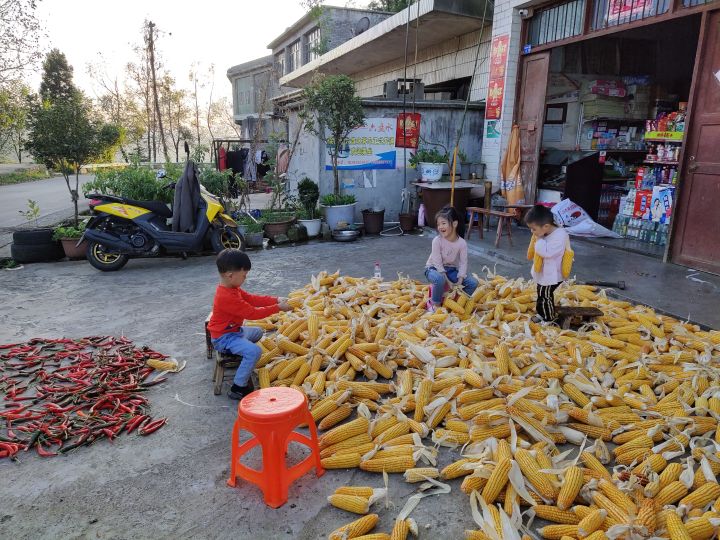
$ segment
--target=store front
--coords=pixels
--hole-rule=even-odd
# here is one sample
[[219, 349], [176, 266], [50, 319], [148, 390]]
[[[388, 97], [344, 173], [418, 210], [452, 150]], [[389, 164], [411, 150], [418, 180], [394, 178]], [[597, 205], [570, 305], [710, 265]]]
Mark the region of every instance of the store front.
[[622, 235], [623, 239], [603, 242], [720, 274], [720, 52], [720, 12], [692, 0], [674, 4], [669, 0], [575, 0], [538, 8], [524, 25], [514, 120], [520, 127], [522, 170], [528, 199], [552, 205], [567, 197], [580, 205], [598, 222]]

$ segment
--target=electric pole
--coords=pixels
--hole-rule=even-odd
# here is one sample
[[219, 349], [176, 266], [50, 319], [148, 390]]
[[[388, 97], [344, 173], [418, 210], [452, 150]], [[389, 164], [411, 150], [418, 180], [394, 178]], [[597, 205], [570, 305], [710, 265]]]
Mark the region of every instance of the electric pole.
[[156, 73], [154, 47], [155, 24], [151, 21], [147, 21], [148, 32], [146, 40], [148, 49], [149, 60], [151, 72], [155, 113], [162, 143], [165, 161], [168, 162], [169, 158], [167, 143], [165, 137], [157, 90]]

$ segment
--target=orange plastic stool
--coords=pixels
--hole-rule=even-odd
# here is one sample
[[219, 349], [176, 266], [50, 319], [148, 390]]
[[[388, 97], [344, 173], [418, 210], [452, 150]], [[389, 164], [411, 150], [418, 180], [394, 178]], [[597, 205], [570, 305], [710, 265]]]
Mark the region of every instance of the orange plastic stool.
[[[231, 469], [228, 485], [235, 488], [237, 477], [253, 483], [263, 491], [265, 503], [270, 507], [277, 508], [287, 502], [288, 488], [292, 482], [315, 467], [318, 478], [324, 474], [320, 459], [316, 426], [309, 410], [306, 395], [294, 389], [283, 387], [274, 387], [256, 390], [241, 400], [238, 407], [238, 415], [233, 428], [231, 447]], [[310, 448], [311, 454], [299, 463], [289, 468], [286, 467], [285, 456], [288, 445], [292, 441], [298, 442]], [[258, 444], [262, 446], [263, 464], [261, 471], [251, 469], [240, 462], [241, 457]], [[253, 436], [247, 441], [239, 445], [239, 433], [241, 429], [249, 431]], [[311, 438], [293, 430], [304, 423], [309, 426]]]

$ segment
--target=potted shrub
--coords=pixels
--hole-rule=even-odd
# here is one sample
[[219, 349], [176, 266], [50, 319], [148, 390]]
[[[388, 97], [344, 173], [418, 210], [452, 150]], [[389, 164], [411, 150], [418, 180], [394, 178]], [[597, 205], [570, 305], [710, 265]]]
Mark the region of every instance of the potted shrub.
[[318, 236], [321, 225], [321, 221], [317, 214], [317, 202], [319, 198], [319, 189], [317, 184], [309, 178], [305, 178], [298, 183], [298, 193], [300, 204], [298, 221], [306, 227], [308, 236], [313, 237]]
[[431, 182], [438, 181], [442, 177], [443, 169], [443, 165], [447, 164], [448, 158], [447, 153], [443, 153], [434, 148], [429, 150], [422, 148], [410, 156], [410, 165], [420, 170], [422, 181]]
[[463, 150], [458, 150], [457, 158], [458, 162], [456, 166], [456, 178], [459, 176], [461, 180], [469, 180], [471, 172], [472, 163], [468, 159], [466, 155]]
[[322, 197], [321, 201], [321, 205], [324, 209], [326, 221], [331, 230], [348, 226], [354, 224], [354, 215], [356, 200], [355, 195], [343, 194], [329, 194]]
[[267, 236], [272, 239], [278, 235], [286, 235], [291, 225], [295, 222], [296, 218], [295, 213], [289, 210], [280, 210], [276, 211], [272, 210], [267, 210], [262, 213], [262, 218], [264, 222], [264, 231]]
[[36, 201], [28, 200], [26, 211], [18, 211], [28, 223], [34, 222], [35, 227], [24, 228], [13, 232], [13, 242], [11, 246], [11, 257], [16, 261], [23, 264], [28, 263], [51, 261], [62, 259], [64, 255], [62, 247], [53, 237], [53, 229], [49, 227], [39, 227], [40, 208]]
[[83, 259], [86, 257], [87, 241], [83, 240], [78, 246], [77, 244], [85, 229], [85, 222], [79, 222], [77, 226], [70, 225], [66, 226], [60, 226], [54, 229], [53, 240], [60, 241], [67, 258], [72, 259]]
[[253, 221], [245, 224], [245, 239], [247, 247], [262, 247], [263, 243], [263, 235], [264, 223], [261, 221]]

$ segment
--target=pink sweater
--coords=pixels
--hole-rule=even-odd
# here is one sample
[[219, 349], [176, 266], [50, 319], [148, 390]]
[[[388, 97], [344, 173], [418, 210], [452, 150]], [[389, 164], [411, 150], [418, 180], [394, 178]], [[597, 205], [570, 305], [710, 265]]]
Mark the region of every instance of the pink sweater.
[[558, 227], [546, 237], [537, 240], [535, 244], [535, 252], [543, 258], [543, 264], [540, 272], [536, 272], [533, 267], [531, 272], [533, 278], [538, 285], [553, 285], [563, 281], [562, 270], [562, 258], [565, 251], [568, 234], [563, 228]]
[[458, 269], [458, 279], [467, 277], [467, 245], [464, 239], [459, 237], [453, 242], [447, 240], [443, 237], [439, 235], [432, 240], [432, 248], [430, 256], [425, 267], [433, 268], [442, 273], [446, 271], [445, 267], [453, 267]]

